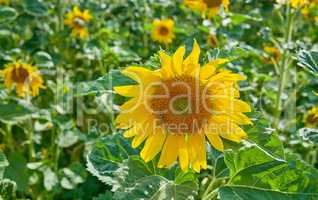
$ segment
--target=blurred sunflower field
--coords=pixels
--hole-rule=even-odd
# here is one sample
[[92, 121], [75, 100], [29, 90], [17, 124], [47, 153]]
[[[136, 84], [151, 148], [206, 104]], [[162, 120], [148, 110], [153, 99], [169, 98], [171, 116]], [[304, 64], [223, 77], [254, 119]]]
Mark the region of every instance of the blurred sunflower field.
[[217, 200], [318, 200], [318, 0], [97, 0], [0, 0], [0, 199], [71, 200], [184, 200], [188, 199]]

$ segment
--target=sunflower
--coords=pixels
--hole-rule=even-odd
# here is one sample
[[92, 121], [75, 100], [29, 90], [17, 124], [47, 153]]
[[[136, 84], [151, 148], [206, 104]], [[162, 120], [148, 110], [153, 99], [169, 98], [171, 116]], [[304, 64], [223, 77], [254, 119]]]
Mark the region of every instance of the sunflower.
[[225, 11], [228, 11], [228, 9], [230, 2], [229, 0], [184, 0], [185, 5], [194, 10], [197, 10], [201, 12], [204, 18], [207, 15], [209, 18], [216, 15], [219, 11], [222, 6], [223, 6]]
[[87, 24], [92, 18], [91, 14], [90, 14], [89, 10], [82, 11], [76, 6], [75, 6], [72, 11], [71, 11], [66, 14], [66, 18], [64, 21], [65, 24], [69, 26], [72, 30], [72, 35], [76, 37], [77, 36], [81, 38], [82, 39], [86, 38], [88, 35]]
[[281, 54], [279, 49], [273, 46], [264, 46], [264, 50], [269, 56], [274, 57], [272, 58], [276, 61], [279, 61], [281, 58]]
[[186, 171], [190, 167], [199, 173], [201, 168], [206, 169], [207, 165], [206, 156], [206, 138], [214, 148], [220, 151], [224, 150], [223, 142], [221, 138], [227, 139], [235, 142], [239, 142], [248, 135], [238, 126], [251, 123], [250, 119], [242, 113], [251, 111], [250, 106], [239, 99], [239, 93], [237, 82], [246, 79], [241, 75], [224, 70], [217, 70], [217, 66], [228, 61], [227, 59], [219, 59], [211, 61], [202, 67], [200, 67], [199, 60], [200, 48], [195, 40], [192, 51], [186, 59], [183, 58], [185, 53], [185, 46], [179, 47], [173, 56], [169, 56], [162, 50], [159, 54], [161, 61], [161, 69], [152, 71], [143, 67], [133, 66], [127, 68], [122, 71], [124, 75], [129, 77], [137, 82], [137, 84], [117, 87], [113, 87], [117, 94], [132, 98], [121, 106], [121, 112], [116, 119], [116, 124], [117, 128], [126, 129], [123, 135], [127, 138], [133, 138], [131, 147], [136, 148], [145, 141], [143, 148], [140, 154], [143, 160], [147, 162], [153, 159], [157, 154], [161, 152], [160, 159], [158, 163], [158, 167], [169, 167], [178, 159], [182, 170]]
[[43, 85], [43, 80], [37, 69], [31, 65], [19, 62], [8, 64], [7, 64], [1, 74], [4, 78], [4, 83], [6, 87], [7, 88], [11, 90], [15, 83], [16, 88], [16, 92], [18, 96], [23, 97], [27, 94], [29, 94], [33, 96], [37, 96], [39, 94], [39, 90], [40, 88], [44, 89], [45, 87]]
[[307, 128], [308, 127], [314, 127], [318, 125], [318, 107], [313, 107], [312, 109], [308, 111], [304, 117], [304, 122]]
[[157, 19], [153, 21], [152, 35], [152, 39], [155, 41], [162, 43], [167, 44], [171, 43], [175, 36], [173, 32], [174, 25], [174, 21], [170, 19], [160, 20]]

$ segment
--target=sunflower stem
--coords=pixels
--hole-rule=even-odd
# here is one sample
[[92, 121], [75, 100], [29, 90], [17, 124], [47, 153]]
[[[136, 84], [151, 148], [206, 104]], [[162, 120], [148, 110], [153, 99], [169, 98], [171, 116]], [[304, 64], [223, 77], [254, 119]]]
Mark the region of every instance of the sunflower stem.
[[290, 56], [289, 45], [292, 39], [293, 27], [293, 22], [294, 14], [291, 9], [290, 5], [288, 5], [287, 8], [286, 12], [287, 18], [287, 26], [285, 32], [284, 41], [288, 48], [284, 48], [283, 58], [282, 59], [280, 67], [279, 80], [278, 91], [275, 104], [275, 112], [276, 110], [274, 121], [274, 128], [278, 128], [282, 112], [282, 106], [283, 104], [282, 97], [285, 90], [286, 85], [286, 81], [288, 74], [288, 69], [290, 61]]

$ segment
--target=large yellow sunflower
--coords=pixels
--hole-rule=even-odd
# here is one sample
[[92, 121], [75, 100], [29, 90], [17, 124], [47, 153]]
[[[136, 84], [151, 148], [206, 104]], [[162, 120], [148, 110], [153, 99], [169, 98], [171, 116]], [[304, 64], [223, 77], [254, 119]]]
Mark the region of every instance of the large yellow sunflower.
[[174, 21], [170, 19], [160, 20], [157, 19], [153, 21], [152, 34], [152, 36], [151, 34], [153, 40], [161, 43], [168, 44], [172, 42], [175, 36], [173, 31], [174, 27]]
[[0, 71], [2, 76], [4, 77], [4, 83], [6, 87], [6, 88], [11, 89], [15, 84], [16, 88], [16, 92], [18, 96], [23, 97], [27, 94], [29, 94], [33, 96], [37, 96], [39, 94], [39, 90], [40, 88], [44, 89], [45, 87], [43, 85], [43, 80], [37, 69], [31, 65], [19, 62], [15, 62], [17, 63], [11, 63], [6, 65], [4, 70]]
[[139, 84], [116, 87], [114, 89], [118, 94], [132, 98], [121, 106], [121, 112], [116, 119], [116, 125], [118, 128], [127, 129], [123, 135], [128, 138], [133, 137], [132, 145], [135, 149], [145, 141], [144, 147], [141, 152], [141, 157], [147, 162], [151, 160], [161, 151], [158, 167], [169, 167], [178, 159], [182, 170], [186, 171], [190, 166], [197, 172], [207, 167], [206, 154], [206, 137], [214, 148], [220, 151], [225, 150], [221, 137], [238, 143], [247, 135], [238, 125], [251, 124], [250, 119], [242, 113], [251, 111], [250, 106], [246, 103], [238, 99], [239, 93], [237, 82], [245, 79], [242, 75], [233, 73], [225, 70], [221, 71], [217, 70], [216, 66], [228, 61], [224, 59], [219, 59], [211, 61], [202, 67], [200, 67], [199, 60], [200, 48], [198, 44], [194, 41], [193, 50], [186, 59], [183, 58], [185, 53], [185, 47], [179, 47], [172, 57], [162, 51], [160, 52], [161, 64], [161, 69], [154, 71], [141, 67], [133, 66], [126, 68], [121, 72], [134, 80]]
[[87, 23], [92, 19], [92, 17], [89, 11], [90, 10], [81, 11], [76, 5], [73, 9], [73, 10], [66, 14], [66, 18], [64, 21], [65, 24], [69, 26], [72, 30], [72, 35], [76, 37], [77, 36], [81, 38], [82, 39], [86, 38], [88, 35]]
[[191, 9], [200, 11], [204, 17], [208, 16], [209, 18], [217, 14], [222, 6], [223, 6], [225, 11], [228, 11], [228, 9], [230, 2], [229, 0], [184, 0], [185, 5], [186, 5], [191, 8]]

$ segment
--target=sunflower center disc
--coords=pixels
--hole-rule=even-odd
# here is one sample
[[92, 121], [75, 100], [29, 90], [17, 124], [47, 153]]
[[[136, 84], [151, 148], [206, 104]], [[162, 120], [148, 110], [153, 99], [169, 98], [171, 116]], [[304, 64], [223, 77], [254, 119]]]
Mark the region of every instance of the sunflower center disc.
[[159, 29], [160, 36], [161, 35], [167, 35], [169, 33], [169, 29], [167, 27], [163, 26], [162, 25]]
[[29, 76], [29, 72], [25, 69], [21, 67], [17, 67], [13, 69], [12, 78], [14, 82], [19, 83], [23, 83], [27, 80]]
[[203, 0], [203, 1], [207, 6], [207, 7], [211, 8], [218, 7], [222, 4], [222, 0]]
[[158, 125], [162, 126], [171, 132], [180, 134], [187, 133], [195, 133], [202, 129], [206, 123], [211, 113], [207, 108], [211, 107], [207, 97], [208, 94], [204, 94], [204, 90], [200, 84], [196, 82], [193, 78], [187, 77], [181, 78], [163, 81], [159, 86], [156, 86], [153, 98], [150, 99], [150, 106], [154, 115], [158, 120]]

